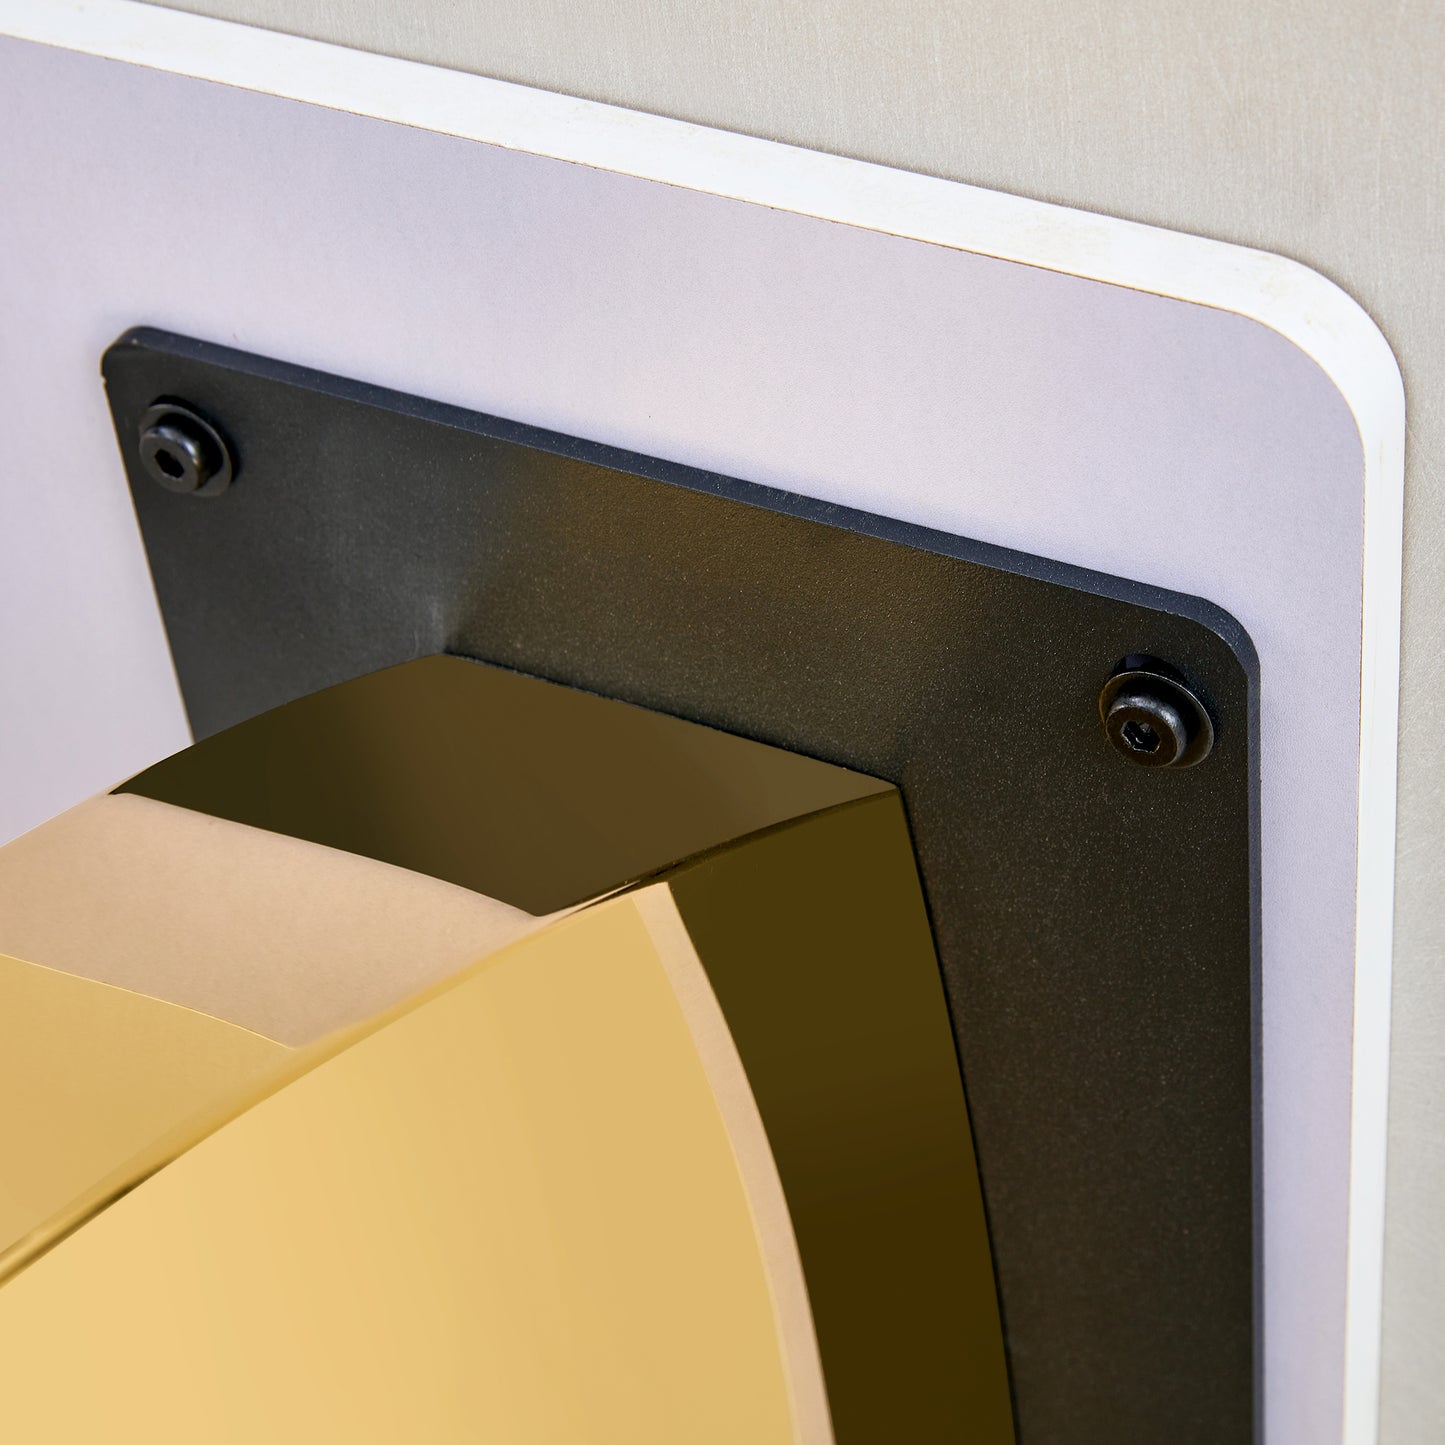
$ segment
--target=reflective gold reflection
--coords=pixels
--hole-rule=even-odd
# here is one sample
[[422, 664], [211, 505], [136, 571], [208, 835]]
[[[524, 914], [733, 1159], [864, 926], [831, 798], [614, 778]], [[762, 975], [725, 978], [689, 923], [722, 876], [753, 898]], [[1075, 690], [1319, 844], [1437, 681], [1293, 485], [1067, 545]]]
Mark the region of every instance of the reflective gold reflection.
[[[1012, 1440], [1007, 1383], [987, 1238], [953, 1041], [900, 801], [889, 785], [726, 734], [457, 659], [443, 657], [345, 684], [211, 739], [0, 854], [0, 948], [26, 954], [1, 966], [5, 1170], [0, 1337], [12, 1434], [33, 1441], [735, 1441]], [[128, 865], [128, 824], [141, 859], [171, 858], [172, 871]]]

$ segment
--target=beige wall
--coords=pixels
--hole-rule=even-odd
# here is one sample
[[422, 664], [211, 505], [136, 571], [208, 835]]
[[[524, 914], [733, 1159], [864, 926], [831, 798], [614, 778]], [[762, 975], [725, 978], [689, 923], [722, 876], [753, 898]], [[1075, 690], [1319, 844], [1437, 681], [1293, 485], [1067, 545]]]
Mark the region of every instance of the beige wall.
[[1003, 0], [512, 0], [507, 5], [428, 0], [170, 0], [181, 7], [1258, 246], [1300, 259], [1339, 282], [1372, 313], [1395, 348], [1405, 374], [1410, 418], [1394, 1051], [1383, 1412], [1385, 1445], [1445, 1439], [1445, 976], [1445, 740], [1441, 725], [1445, 662], [1445, 8], [1435, 0]]

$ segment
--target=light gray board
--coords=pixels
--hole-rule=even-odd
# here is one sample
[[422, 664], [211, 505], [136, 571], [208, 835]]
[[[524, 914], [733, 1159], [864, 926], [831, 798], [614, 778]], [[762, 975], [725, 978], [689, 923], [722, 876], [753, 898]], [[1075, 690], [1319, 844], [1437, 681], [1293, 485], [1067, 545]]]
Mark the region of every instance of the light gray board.
[[1445, 1257], [1438, 1228], [1445, 1197], [1445, 1018], [1445, 811], [1445, 431], [1445, 131], [1445, 5], [1410, 0], [1212, 0], [1208, 7], [1129, 0], [1060, 5], [1054, 0], [832, 0], [827, 6], [756, 0], [499, 0], [480, 6], [441, 0], [169, 0], [182, 7], [921, 171], [1266, 248], [1308, 263], [1344, 286], [1386, 330], [1409, 383], [1411, 457], [1407, 516], [1399, 835], [1382, 1439], [1395, 1445], [1445, 1437]]
[[185, 742], [184, 727], [95, 372], [100, 350], [128, 324], [155, 325], [1209, 597], [1243, 620], [1261, 653], [1263, 675], [1267, 1350], [1273, 1443], [1327, 1439], [1338, 1407], [1348, 1146], [1362, 478], [1358, 438], [1342, 400], [1316, 366], [1277, 334], [1227, 313], [136, 68], [0, 42], [0, 234], [7, 341], [0, 362], [1, 585], [8, 593], [0, 672], [27, 707], [5, 709], [5, 823], [14, 832]]

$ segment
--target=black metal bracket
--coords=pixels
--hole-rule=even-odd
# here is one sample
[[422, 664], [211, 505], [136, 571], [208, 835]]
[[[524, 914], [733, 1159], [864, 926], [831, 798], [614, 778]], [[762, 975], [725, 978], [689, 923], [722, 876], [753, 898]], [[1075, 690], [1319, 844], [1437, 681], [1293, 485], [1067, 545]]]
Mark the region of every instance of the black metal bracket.
[[453, 652], [685, 717], [889, 779], [903, 790], [944, 972], [966, 1085], [998, 1277], [1020, 1442], [1228, 1442], [1255, 1438], [1258, 910], [1257, 661], [1242, 627], [1204, 601], [156, 331], [135, 330], [106, 351], [102, 372], [186, 706], [198, 738], [321, 687], [422, 655]]

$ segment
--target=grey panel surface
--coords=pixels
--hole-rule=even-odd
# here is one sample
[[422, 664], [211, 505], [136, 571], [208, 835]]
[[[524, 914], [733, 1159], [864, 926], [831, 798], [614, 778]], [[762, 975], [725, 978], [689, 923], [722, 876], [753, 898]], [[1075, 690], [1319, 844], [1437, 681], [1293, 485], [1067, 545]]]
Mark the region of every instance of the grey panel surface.
[[[1262, 700], [1267, 1403], [1273, 1445], [1311, 1445], [1338, 1435], [1349, 1146], [1360, 614], [1360, 444], [1345, 402], [1311, 360], [1280, 335], [1230, 313], [714, 197], [130, 65], [0, 41], [0, 174], [4, 307], [22, 347], [0, 348], [0, 484], [2, 491], [0, 674], [21, 703], [0, 715], [0, 833], [27, 827], [186, 742], [188, 733], [94, 361], [122, 327], [140, 319], [466, 406], [1219, 600], [1250, 628], [1268, 681]], [[137, 156], [176, 157], [164, 167], [137, 166]], [[57, 439], [38, 467], [35, 438]], [[1424, 1010], [1409, 1025], [1428, 1037]]]
[[[1217, 0], [1205, 10], [1144, 0], [1097, 0], [1064, 8], [1045, 0], [925, 0], [884, 6], [855, 0], [818, 8], [718, 0], [545, 0], [478, 6], [374, 0], [169, 0], [170, 5], [629, 106], [1274, 250], [1312, 264], [1358, 297], [1387, 332], [1405, 372], [1411, 413], [1402, 688], [1396, 986], [1383, 1439], [1396, 1445], [1445, 1434], [1445, 1374], [1436, 1367], [1445, 1330], [1445, 1265], [1437, 1225], [1445, 1192], [1445, 1091], [1439, 1040], [1445, 1032], [1445, 909], [1445, 753], [1438, 721], [1445, 682], [1445, 255], [1440, 238], [1445, 205], [1445, 112], [1438, 79], [1445, 60], [1445, 7], [1419, 3]], [[1338, 1436], [1338, 1391], [1332, 1370], [1280, 1359], [1301, 1441]]]

